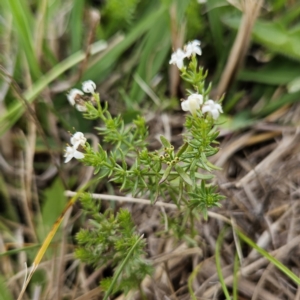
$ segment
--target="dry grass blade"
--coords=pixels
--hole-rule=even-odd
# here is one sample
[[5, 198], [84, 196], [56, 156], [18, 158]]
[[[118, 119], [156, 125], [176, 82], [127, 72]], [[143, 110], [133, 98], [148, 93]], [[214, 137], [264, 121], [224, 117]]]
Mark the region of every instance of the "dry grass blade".
[[85, 58], [82, 62], [80, 68], [80, 70], [78, 74], [78, 78], [77, 81], [79, 81], [83, 74], [87, 66], [88, 60], [91, 54], [91, 46], [94, 40], [97, 28], [99, 24], [101, 16], [99, 11], [94, 9], [89, 11], [90, 21], [90, 28], [87, 40], [87, 45], [85, 53]]
[[221, 95], [226, 91], [236, 75], [243, 61], [247, 51], [251, 38], [251, 32], [254, 25], [255, 21], [259, 14], [261, 6], [263, 5], [263, 0], [243, 0], [242, 5], [244, 14], [242, 18], [240, 27], [233, 46], [230, 53], [227, 63], [221, 77], [217, 90], [217, 96]]
[[[173, 50], [175, 51], [183, 45], [185, 30], [186, 24], [184, 23], [178, 24], [177, 17], [177, 8], [176, 3], [173, 3], [173, 4], [170, 9], [171, 25], [171, 30], [172, 40]], [[177, 94], [177, 90], [180, 80], [180, 75], [179, 71], [177, 67], [171, 64], [170, 69], [170, 93], [171, 97], [176, 95]]]
[[295, 135], [291, 135], [283, 137], [282, 141], [280, 143], [277, 148], [260, 163], [251, 171], [236, 183], [236, 187], [240, 187], [248, 183], [259, 174], [260, 175], [261, 175], [271, 170], [271, 166], [283, 155], [285, 154], [292, 149], [292, 146], [295, 142], [298, 143], [299, 136], [299, 132], [298, 131]]
[[97, 299], [100, 293], [101, 293], [101, 289], [98, 287], [96, 288], [95, 288], [87, 293], [75, 299], [76, 300], [90, 300]]
[[59, 227], [66, 213], [69, 209], [74, 204], [77, 199], [78, 196], [74, 196], [68, 203], [58, 219], [56, 221], [53, 226], [51, 230], [48, 234], [37, 254], [32, 265], [32, 268], [25, 282], [19, 295], [18, 300], [21, 300], [32, 277], [34, 273], [38, 267], [45, 253], [49, 246]]
[[30, 281], [33, 275], [41, 261], [52, 240], [64, 218], [64, 217], [67, 212], [74, 204], [80, 195], [81, 191], [82, 192], [92, 184], [93, 184], [95, 180], [92, 180], [78, 191], [69, 201], [65, 207], [61, 214], [52, 227], [50, 231], [44, 241], [35, 258], [33, 263], [32, 268], [24, 285], [19, 295], [18, 300], [21, 300]]

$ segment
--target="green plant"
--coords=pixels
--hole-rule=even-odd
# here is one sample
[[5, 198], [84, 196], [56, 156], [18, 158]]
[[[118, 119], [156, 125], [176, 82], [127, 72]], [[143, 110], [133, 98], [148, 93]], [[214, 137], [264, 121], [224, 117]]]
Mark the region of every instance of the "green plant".
[[[184, 233], [188, 227], [189, 234], [194, 237], [194, 217], [199, 218], [201, 214], [207, 220], [207, 209], [216, 206], [220, 206], [220, 202], [224, 197], [218, 194], [215, 187], [207, 181], [213, 178], [212, 172], [217, 169], [207, 158], [218, 152], [217, 141], [218, 131], [214, 128], [222, 109], [220, 104], [207, 98], [212, 86], [205, 87], [205, 79], [207, 74], [203, 69], [198, 67], [196, 54], [201, 55], [200, 41], [194, 41], [187, 44], [184, 50], [178, 49], [171, 57], [170, 63], [177, 65], [181, 72], [182, 78], [193, 86], [194, 92], [188, 90], [189, 97], [181, 103], [182, 109], [191, 113], [186, 116], [185, 129], [182, 146], [178, 150], [163, 136], [159, 137], [163, 146], [159, 149], [151, 152], [147, 148], [147, 138], [148, 134], [145, 120], [140, 116], [135, 119], [132, 124], [125, 125], [121, 115], [114, 117], [110, 114], [107, 104], [101, 105], [99, 94], [95, 92], [96, 86], [92, 81], [85, 81], [82, 88], [85, 93], [76, 89], [71, 90], [68, 96], [69, 103], [81, 111], [86, 119], [101, 121], [101, 125], [95, 128], [103, 139], [96, 152], [91, 146], [81, 132], [75, 132], [70, 141], [72, 145], [67, 147], [65, 156], [68, 163], [73, 157], [81, 160], [85, 165], [94, 167], [99, 180], [106, 179], [118, 185], [122, 191], [130, 193], [134, 196], [142, 196], [150, 198], [154, 204], [159, 197], [167, 201], [172, 200], [178, 207], [183, 215], [183, 225], [177, 219], [177, 232], [180, 225]], [[123, 258], [138, 240], [128, 212], [123, 209], [115, 215], [107, 210], [103, 215], [86, 193], [82, 198], [83, 210], [91, 216], [89, 229], [82, 229], [76, 237], [80, 246], [76, 253], [80, 259], [95, 266], [102, 265], [110, 261], [114, 267], [119, 268]], [[125, 266], [117, 286], [114, 287], [114, 291], [120, 290], [127, 292], [132, 288], [137, 288], [145, 275], [150, 273], [151, 268], [144, 259], [143, 242], [140, 242]], [[101, 286], [107, 290], [111, 283], [111, 278], [102, 281]], [[191, 60], [186, 67], [184, 61], [187, 57]]]
[[[127, 293], [131, 290], [138, 288], [142, 280], [147, 274], [151, 274], [152, 270], [152, 266], [145, 258], [145, 253], [144, 251], [145, 243], [144, 239], [139, 241], [139, 237], [136, 232], [130, 214], [127, 210], [121, 209], [115, 216], [111, 210], [106, 210], [103, 214], [99, 212], [100, 205], [96, 205], [94, 201], [88, 193], [83, 193], [80, 198], [83, 210], [87, 213], [90, 218], [90, 229], [81, 229], [76, 236], [79, 246], [76, 251], [76, 256], [83, 261], [96, 267], [104, 265], [110, 262], [115, 269], [119, 269], [127, 253], [137, 244], [121, 273], [120, 280], [113, 288], [113, 292], [121, 290]], [[112, 283], [113, 277], [109, 277], [101, 280], [101, 286], [106, 292]]]

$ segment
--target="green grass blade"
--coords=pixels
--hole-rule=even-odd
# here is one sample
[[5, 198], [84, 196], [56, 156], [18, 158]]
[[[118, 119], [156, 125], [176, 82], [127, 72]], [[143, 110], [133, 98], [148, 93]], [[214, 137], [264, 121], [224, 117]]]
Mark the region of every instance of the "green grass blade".
[[239, 257], [237, 252], [235, 255], [234, 264], [233, 281], [233, 300], [238, 300], [238, 275], [239, 261]]
[[83, 0], [77, 0], [73, 2], [73, 7], [70, 20], [70, 25], [71, 45], [71, 53], [73, 53], [81, 49], [82, 42], [83, 29], [82, 22], [82, 18], [84, 10], [84, 5], [85, 1]]
[[[168, 25], [170, 21], [166, 15], [163, 15], [153, 26], [145, 37], [143, 41], [144, 45], [141, 56], [140, 55], [137, 71], [137, 73], [143, 80], [146, 84], [150, 85], [151, 81], [153, 78], [165, 63], [167, 54], [171, 52], [171, 36], [170, 29]], [[132, 101], [139, 102], [144, 98], [145, 92], [136, 81], [132, 86], [130, 93], [130, 97]], [[157, 32], [161, 32], [158, 36]]]
[[0, 276], [0, 300], [13, 300], [13, 298], [5, 283], [4, 277]]
[[259, 68], [259, 72], [255, 69], [245, 69], [240, 72], [238, 78], [240, 80], [248, 82], [254, 82], [272, 85], [282, 85], [287, 84], [297, 77], [299, 73], [300, 64], [292, 60], [288, 59], [284, 57], [277, 56], [270, 62], [263, 67]]
[[37, 227], [43, 229], [39, 232], [41, 235], [42, 240], [45, 235], [51, 228], [56, 219], [58, 218], [66, 204], [66, 198], [64, 195], [64, 187], [60, 179], [61, 178], [57, 178], [51, 186], [46, 188], [43, 192], [45, 198], [41, 208], [42, 220], [42, 225]]
[[265, 250], [260, 247], [253, 241], [245, 235], [240, 231], [235, 228], [236, 231], [241, 240], [242, 240], [264, 257], [280, 270], [287, 276], [297, 284], [300, 285], [300, 278], [288, 268], [279, 261]]
[[224, 236], [226, 229], [226, 228], [222, 230], [217, 240], [215, 252], [215, 256], [217, 272], [220, 282], [222, 289], [227, 300], [231, 300], [231, 298], [230, 296], [227, 288], [225, 282], [222, 272], [221, 262], [220, 255], [220, 250]]
[[188, 285], [189, 293], [191, 297], [192, 300], [197, 300], [197, 298], [193, 290], [192, 284], [199, 271], [202, 266], [202, 261], [200, 264], [196, 266], [191, 274], [188, 279]]
[[299, 102], [300, 92], [294, 92], [296, 93], [286, 94], [285, 94], [281, 97], [275, 101], [268, 104], [260, 111], [258, 112], [256, 116], [261, 117], [262, 117], [266, 116], [280, 108], [285, 105], [290, 104], [297, 102]]
[[34, 245], [23, 247], [15, 249], [10, 250], [0, 253], [0, 258], [6, 256], [15, 255], [21, 252], [25, 251], [25, 252], [39, 247], [42, 245], [40, 244], [34, 244]]
[[[53, 81], [66, 71], [86, 58], [85, 52], [81, 51], [78, 51], [64, 60], [54, 67], [46, 74], [34, 83], [30, 90], [26, 91], [23, 96], [29, 103], [32, 103], [41, 92]], [[19, 102], [15, 102], [9, 109], [0, 119], [0, 137], [9, 129], [14, 125], [16, 121], [20, 118], [25, 110], [23, 103]], [[106, 43], [99, 41], [95, 43], [94, 42], [91, 53], [94, 54], [98, 53], [106, 47]]]
[[[252, 33], [253, 40], [268, 48], [270, 50], [277, 53], [290, 57], [299, 61], [300, 59], [300, 47], [299, 32], [294, 30], [289, 31], [279, 22], [272, 22], [257, 20], [254, 26]], [[222, 18], [224, 23], [231, 28], [238, 30], [241, 18], [242, 17], [237, 16], [227, 15]]]
[[[288, 11], [283, 13], [282, 15], [283, 16], [279, 18], [280, 23], [287, 26], [291, 24], [293, 22], [299, 18], [300, 12], [300, 8], [299, 3], [297, 3], [295, 2], [294, 4], [290, 6]], [[285, 3], [286, 5], [286, 1], [284, 0], [280, 0]]]
[[107, 71], [114, 66], [118, 59], [123, 53], [126, 50], [153, 26], [161, 16], [162, 14], [166, 12], [167, 8], [168, 7], [162, 6], [158, 10], [152, 11], [145, 16], [130, 32], [119, 44], [108, 52], [94, 65], [83, 75], [83, 80], [93, 79], [97, 79], [98, 82], [105, 79], [107, 75]]
[[223, 9], [224, 1], [216, 0], [209, 0], [211, 1], [207, 1], [208, 21], [209, 19], [210, 26], [209, 26], [213, 37], [215, 48], [216, 53], [221, 57], [223, 53], [224, 49], [223, 33], [223, 29], [224, 27], [221, 21], [221, 17], [223, 13]]
[[20, 49], [23, 49], [26, 57], [29, 68], [31, 72], [32, 77], [35, 81], [41, 74], [38, 62], [36, 57], [34, 48], [33, 43], [33, 37], [31, 31], [30, 20], [32, 23], [36, 21], [30, 12], [29, 7], [26, 6], [27, 1], [17, 0], [10, 0], [7, 2], [10, 11], [13, 17], [15, 27], [18, 37], [20, 41]]
[[135, 249], [138, 245], [138, 243], [142, 240], [143, 236], [143, 234], [136, 242], [133, 246], [128, 253], [120, 266], [115, 273], [113, 277], [113, 279], [107, 291], [104, 296], [103, 300], [107, 300], [110, 294], [111, 294], [114, 287], [121, 273], [129, 259], [130, 259], [131, 255]]

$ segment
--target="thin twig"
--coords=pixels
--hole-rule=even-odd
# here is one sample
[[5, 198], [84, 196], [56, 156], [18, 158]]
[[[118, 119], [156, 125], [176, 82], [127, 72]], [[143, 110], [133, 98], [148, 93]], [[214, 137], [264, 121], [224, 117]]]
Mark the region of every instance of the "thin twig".
[[[118, 201], [123, 202], [136, 203], [146, 205], [150, 205], [168, 208], [174, 209], [178, 209], [178, 208], [175, 204], [162, 202], [163, 201], [158, 201], [154, 204], [152, 204], [150, 200], [144, 199], [139, 198], [127, 197], [112, 195], [98, 194], [92, 193], [90, 194], [93, 199], [99, 200], [103, 200]], [[231, 224], [231, 220], [217, 213], [213, 212], [208, 212], [209, 217], [223, 221], [226, 223]], [[65, 191], [65, 196], [69, 197], [73, 197], [78, 193], [71, 191]]]

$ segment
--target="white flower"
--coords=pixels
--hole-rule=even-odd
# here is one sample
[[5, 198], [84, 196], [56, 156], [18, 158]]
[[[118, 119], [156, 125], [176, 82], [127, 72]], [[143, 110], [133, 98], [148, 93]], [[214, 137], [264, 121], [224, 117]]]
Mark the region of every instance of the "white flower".
[[84, 95], [84, 94], [81, 90], [77, 89], [71, 89], [69, 93], [68, 95], [67, 93], [67, 98], [69, 102], [72, 106], [74, 106], [76, 102], [75, 100], [78, 95], [81, 96], [79, 95]]
[[217, 103], [212, 100], [209, 100], [205, 102], [202, 108], [202, 114], [207, 113], [211, 114], [214, 120], [215, 120], [219, 117], [220, 113], [224, 113], [223, 112], [221, 105]]
[[207, 0], [198, 0], [196, 1], [200, 4], [203, 4], [207, 2]]
[[183, 61], [186, 56], [185, 52], [184, 52], [180, 49], [179, 49], [171, 55], [171, 61], [170, 59], [169, 64], [176, 64], [179, 69], [182, 69], [184, 65], [183, 62]]
[[84, 158], [84, 154], [78, 151], [73, 147], [67, 146], [66, 148], [64, 157], [66, 157], [65, 162], [66, 163], [70, 161], [73, 157], [77, 159], [82, 159]]
[[191, 94], [188, 98], [181, 103], [181, 106], [184, 111], [189, 111], [193, 114], [195, 114], [197, 109], [200, 109], [200, 107], [203, 103], [203, 96], [200, 94]]
[[202, 53], [200, 46], [200, 41], [196, 40], [193, 41], [188, 43], [185, 47], [185, 51], [186, 57], [191, 57], [191, 56], [196, 54], [201, 55]]
[[78, 111], [83, 112], [87, 111], [87, 110], [86, 106], [78, 104], [75, 106]]
[[74, 148], [77, 149], [79, 145], [84, 146], [86, 142], [86, 138], [85, 138], [83, 133], [81, 132], [77, 132], [71, 137], [70, 141]]
[[96, 85], [92, 80], [89, 80], [82, 83], [82, 90], [86, 93], [91, 93], [91, 94], [95, 93]]

